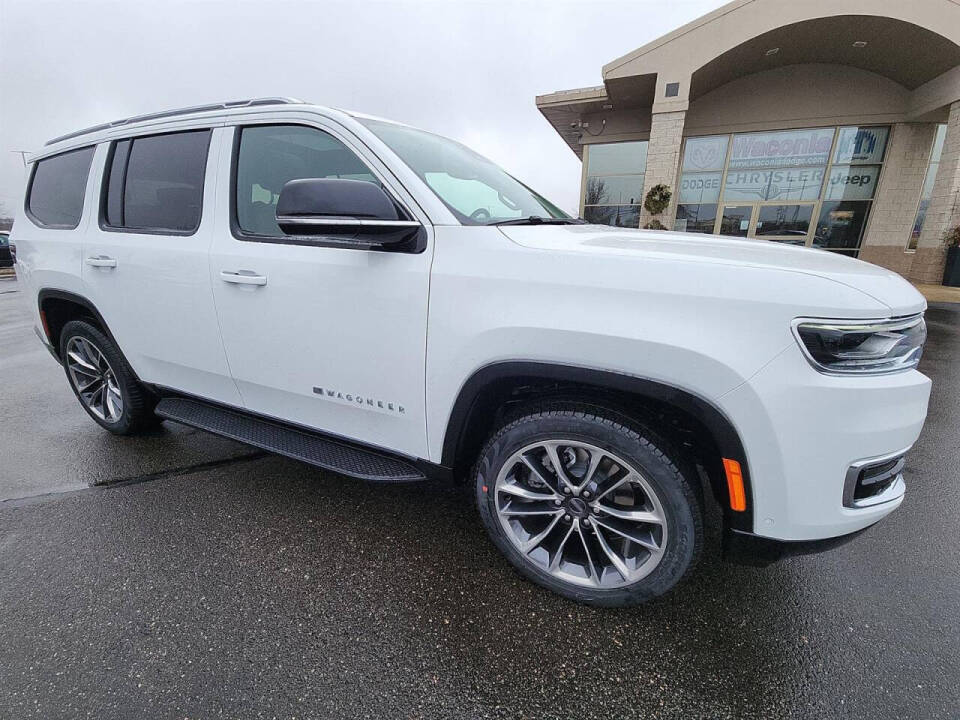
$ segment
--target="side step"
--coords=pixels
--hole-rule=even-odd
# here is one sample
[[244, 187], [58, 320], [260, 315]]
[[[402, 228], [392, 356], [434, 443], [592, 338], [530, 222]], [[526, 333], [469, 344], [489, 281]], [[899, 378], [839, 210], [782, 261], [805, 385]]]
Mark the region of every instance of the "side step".
[[155, 411], [158, 416], [241, 442], [334, 472], [373, 482], [386, 483], [414, 482], [426, 479], [422, 472], [406, 461], [373, 451], [357, 448], [313, 433], [233, 410], [191, 399], [179, 398], [163, 398], [157, 405]]

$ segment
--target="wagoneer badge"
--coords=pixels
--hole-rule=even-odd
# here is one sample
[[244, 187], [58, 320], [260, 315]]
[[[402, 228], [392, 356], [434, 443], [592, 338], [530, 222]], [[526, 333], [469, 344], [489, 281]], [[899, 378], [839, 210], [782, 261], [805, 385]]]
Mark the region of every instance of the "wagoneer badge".
[[313, 393], [319, 395], [324, 399], [365, 409], [378, 411], [383, 413], [399, 415], [405, 414], [405, 408], [398, 403], [386, 401], [351, 393], [345, 393], [329, 388], [313, 387]]

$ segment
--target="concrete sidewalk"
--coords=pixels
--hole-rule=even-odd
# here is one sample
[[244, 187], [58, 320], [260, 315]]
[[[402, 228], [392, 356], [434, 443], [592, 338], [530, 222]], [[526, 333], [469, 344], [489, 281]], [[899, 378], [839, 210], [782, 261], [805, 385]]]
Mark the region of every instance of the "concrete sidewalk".
[[937, 302], [960, 303], [960, 287], [950, 287], [938, 285], [918, 284], [915, 283], [915, 287], [924, 295], [928, 302]]

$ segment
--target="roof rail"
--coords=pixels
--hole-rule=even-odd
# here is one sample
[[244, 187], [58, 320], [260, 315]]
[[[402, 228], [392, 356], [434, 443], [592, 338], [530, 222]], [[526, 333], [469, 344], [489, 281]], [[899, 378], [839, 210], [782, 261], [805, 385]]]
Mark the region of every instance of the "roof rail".
[[45, 146], [69, 139], [95, 132], [148, 120], [173, 117], [201, 112], [220, 110], [243, 107], [251, 107], [269, 105], [302, 104], [302, 100], [284, 97], [265, 97], [201, 105], [169, 110], [136, 116], [93, 126], [54, 138], [46, 142]]

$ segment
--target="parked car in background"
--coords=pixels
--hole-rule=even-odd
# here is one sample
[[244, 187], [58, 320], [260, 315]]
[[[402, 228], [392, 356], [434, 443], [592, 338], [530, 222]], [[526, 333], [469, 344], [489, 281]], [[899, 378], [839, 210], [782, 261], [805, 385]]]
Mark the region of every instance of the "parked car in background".
[[925, 340], [924, 298], [897, 274], [850, 258], [769, 242], [589, 225], [566, 214], [492, 163], [456, 142], [397, 123], [282, 99], [262, 99], [173, 111], [103, 125], [53, 140], [32, 159], [26, 200], [13, 229], [37, 335], [61, 364], [83, 409], [104, 428], [119, 435], [136, 433], [161, 419], [185, 423], [367, 481], [391, 483], [436, 478], [466, 479], [490, 539], [524, 576], [571, 599], [606, 606], [636, 604], [664, 594], [692, 570], [707, 539], [703, 522], [711, 503], [723, 513], [723, 556], [753, 564], [836, 545], [887, 516], [903, 502], [905, 458], [925, 420], [931, 382], [916, 370]]
[[8, 233], [0, 232], [0, 267], [12, 267], [16, 260], [16, 247], [10, 241], [10, 237]]

